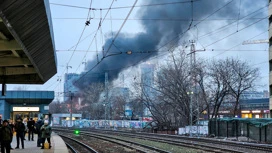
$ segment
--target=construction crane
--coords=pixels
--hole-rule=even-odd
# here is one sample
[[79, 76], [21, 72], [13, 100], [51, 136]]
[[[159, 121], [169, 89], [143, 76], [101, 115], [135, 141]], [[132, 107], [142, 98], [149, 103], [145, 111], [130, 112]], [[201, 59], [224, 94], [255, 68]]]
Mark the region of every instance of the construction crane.
[[253, 44], [267, 43], [269, 43], [269, 40], [267, 39], [261, 39], [259, 40], [248, 40], [243, 42], [242, 45]]

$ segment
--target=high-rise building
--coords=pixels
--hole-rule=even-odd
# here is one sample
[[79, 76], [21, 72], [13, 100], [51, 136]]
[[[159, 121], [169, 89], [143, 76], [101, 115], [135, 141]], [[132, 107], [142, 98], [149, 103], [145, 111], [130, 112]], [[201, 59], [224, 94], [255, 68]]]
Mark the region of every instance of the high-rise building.
[[[141, 66], [141, 78], [142, 88], [143, 86], [142, 92], [150, 98], [152, 99], [153, 95], [154, 96], [153, 92], [154, 86], [154, 78], [155, 66], [154, 64], [146, 63], [142, 65]], [[151, 113], [148, 108], [147, 108], [143, 106], [143, 113], [141, 117], [144, 117], [151, 116]]]
[[73, 83], [80, 78], [80, 74], [72, 73], [67, 73], [65, 74], [64, 85], [64, 101], [67, 101], [69, 98], [69, 96], [67, 96], [69, 92], [74, 93], [78, 92], [79, 90]]
[[154, 69], [155, 65], [151, 64], [143, 64], [141, 67], [141, 83], [143, 84], [144, 92], [148, 93], [149, 95], [151, 92], [153, 86], [154, 88]]
[[246, 100], [247, 99], [260, 99], [269, 98], [268, 93], [268, 92], [269, 91], [265, 90], [261, 92], [259, 91], [246, 91], [241, 94], [240, 99]]

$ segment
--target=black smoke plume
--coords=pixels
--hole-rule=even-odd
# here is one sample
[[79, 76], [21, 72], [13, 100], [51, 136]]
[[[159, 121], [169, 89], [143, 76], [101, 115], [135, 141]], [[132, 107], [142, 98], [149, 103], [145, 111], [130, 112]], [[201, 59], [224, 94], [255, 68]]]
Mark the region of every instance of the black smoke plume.
[[[193, 28], [193, 26], [203, 19], [210, 15], [209, 19], [216, 18], [228, 18], [237, 19], [240, 11], [240, 16], [247, 14], [249, 10], [254, 10], [255, 5], [253, 4], [260, 2], [242, 0], [240, 5], [239, 0], [196, 0], [194, 2], [182, 3], [171, 5], [159, 5], [146, 7], [142, 7], [138, 10], [136, 18], [141, 18], [140, 23], [145, 31], [134, 35], [127, 33], [120, 33], [106, 56], [100, 64], [94, 69], [90, 71], [97, 62], [96, 56], [90, 61], [88, 61], [87, 70], [88, 74], [84, 76], [84, 78], [79, 81], [79, 87], [83, 88], [93, 82], [104, 82], [105, 71], [109, 72], [109, 80], [112, 80], [118, 77], [119, 72], [126, 67], [136, 64], [158, 54], [158, 49], [165, 44], [168, 44], [163, 48], [161, 48], [162, 51], [166, 51], [168, 47], [175, 47], [179, 45], [179, 42], [187, 39], [178, 35], [184, 32], [190, 27]], [[142, 1], [146, 4], [153, 4], [177, 2], [179, 0], [151, 0], [147, 1]], [[112, 42], [112, 38], [108, 38], [104, 45], [104, 50], [107, 50]], [[169, 41], [178, 36], [180, 41], [173, 41], [170, 44]], [[133, 51], [132, 55], [126, 55], [125, 52], [129, 50]], [[215, 13], [213, 13], [225, 4], [227, 6]], [[100, 59], [104, 56], [100, 53], [99, 58]], [[121, 54], [117, 53], [124, 52]], [[152, 52], [147, 53], [148, 51]], [[175, 20], [180, 19], [182, 20]]]

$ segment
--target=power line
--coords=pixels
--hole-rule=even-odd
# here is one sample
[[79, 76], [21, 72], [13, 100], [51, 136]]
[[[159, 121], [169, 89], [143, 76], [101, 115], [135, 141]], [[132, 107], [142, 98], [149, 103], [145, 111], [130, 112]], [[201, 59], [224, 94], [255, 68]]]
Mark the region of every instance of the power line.
[[[98, 27], [94, 36], [87, 50], [89, 50], [89, 49], [91, 46], [94, 40], [96, 40], [97, 32], [98, 34], [99, 29], [101, 29], [103, 23], [105, 18], [106, 18], [110, 10], [108, 10], [103, 19], [102, 21], [100, 17], [100, 21]], [[80, 63], [75, 72], [77, 72], [77, 71], [79, 68], [82, 62], [86, 57], [88, 52], [86, 52]], [[114, 2], [114, 0], [113, 0], [110, 6], [111, 8]], [[97, 57], [98, 59], [98, 54]]]
[[[68, 66], [75, 52], [75, 50], [76, 50], [78, 45], [81, 41], [81, 39], [87, 26], [88, 26], [88, 24], [86, 24], [85, 25], [82, 31], [78, 41], [71, 56], [70, 57], [67, 63], [67, 67]], [[85, 22], [87, 23], [88, 20], [89, 21], [90, 20], [89, 15], [90, 17], [90, 12], [91, 10], [88, 11], [87, 19], [86, 19], [87, 21]], [[64, 70], [61, 74], [62, 77], [64, 75], [65, 69]], [[91, 0], [90, 4], [90, 8], [92, 4], [92, 0]]]
[[[224, 51], [223, 52], [216, 55], [211, 58], [213, 58], [217, 56], [221, 55], [230, 50], [231, 50], [236, 47], [242, 45], [242, 44], [244, 41], [240, 43], [236, 45], [235, 45], [232, 47]], [[253, 39], [267, 32], [268, 31], [269, 31], [269, 29], [264, 31], [248, 39], [249, 40]]]
[[[170, 43], [174, 41], [178, 41], [176, 39], [178, 38], [190, 30], [190, 25], [189, 28], [184, 32], [180, 33], [175, 37], [163, 45], [157, 49], [155, 50], [159, 50], [158, 51], [162, 48], [169, 44]], [[228, 3], [221, 7], [211, 14], [206, 17], [196, 24], [194, 26], [198, 25], [199, 24], [203, 21], [210, 17], [210, 16], [214, 14], [225, 7], [231, 2], [233, 1], [233, 0], [229, 2]], [[89, 72], [95, 68], [101, 61], [97, 64], [86, 73], [85, 72], [84, 76], [80, 77], [77, 81], [81, 79], [83, 77]], [[148, 58], [150, 56], [151, 56], [151, 54], [146, 56], [145, 57], [140, 60], [142, 60]], [[138, 62], [139, 61], [135, 62], [138, 63]]]
[[[79, 43], [80, 43], [85, 40], [96, 32], [96, 30], [92, 32], [88, 35], [79, 41]], [[72, 50], [73, 48], [77, 46], [77, 44], [74, 45], [67, 50]]]
[[[104, 20], [99, 24], [99, 25], [96, 31], [95, 32], [94, 30], [95, 34], [92, 40], [90, 46], [89, 44], [89, 48], [92, 43], [97, 34], [97, 33], [101, 26]], [[77, 45], [81, 42], [79, 38], [79, 40], [78, 43], [77, 43], [73, 52], [73, 54], [76, 49]], [[87, 51], [84, 57], [80, 63], [78, 67], [79, 67], [86, 56], [87, 55]], [[115, 0], [112, 0], [112, 2], [110, 6], [111, 7], [113, 5], [114, 1]], [[106, 17], [109, 11], [108, 11], [105, 16], [104, 19]], [[63, 72], [62, 71], [62, 76], [65, 71], [65, 68]], [[88, 37], [83, 38], [85, 39]], [[72, 48], [75, 46], [71, 47]], [[88, 14], [89, 16], [89, 13]], [[85, 26], [86, 28], [86, 25]]]
[[[130, 21], [129, 20], [135, 21], [139, 20], [139, 21], [143, 20], [146, 21], [150, 20], [151, 21], [176, 21], [178, 22], [183, 21], [187, 22], [193, 20], [189, 18], [130, 18], [126, 20]], [[222, 21], [236, 21], [237, 23], [237, 19], [233, 18], [215, 18], [211, 19], [206, 19], [205, 22]], [[52, 18], [55, 20], [85, 20], [85, 18], [70, 18], [61, 17], [57, 18]], [[105, 18], [105, 20], [120, 20], [122, 21], [126, 19], [124, 18]], [[252, 18], [242, 19], [245, 20], [257, 20], [265, 17], [255, 17], [257, 18]], [[100, 18], [90, 18], [93, 20], [100, 20]], [[201, 21], [204, 19], [194, 19], [194, 21]]]
[[[105, 10], [118, 9], [122, 9], [131, 8], [132, 6], [125, 6], [115, 7], [103, 8], [99, 8], [85, 7], [72, 5], [62, 4], [55, 3], [51, 3], [49, 4], [54, 5], [68, 7], [81, 9], [96, 10]], [[145, 7], [154, 6], [169, 5], [180, 4], [187, 3], [191, 3], [192, 1], [192, 0], [189, 0], [185, 1], [180, 1], [174, 2], [162, 3], [146, 4], [140, 5], [136, 5], [133, 7]], [[199, 1], [201, 0], [193, 0], [193, 3], [194, 2]]]
[[[202, 22], [205, 20], [198, 20]], [[207, 20], [207, 19], [208, 18], [204, 19]], [[148, 56], [150, 56], [149, 54]], [[128, 18], [128, 20], [129, 20], [129, 19]], [[237, 20], [237, 19], [236, 18], [236, 20]], [[195, 21], [195, 20], [194, 19], [194, 21]], [[175, 37], [175, 39], [176, 39], [176, 38]], [[113, 45], [114, 45], [114, 44], [113, 43]], [[134, 53], [134, 52], [133, 51], [133, 53]], [[136, 53], [136, 52], [135, 51], [135, 53]]]
[[232, 33], [231, 33], [228, 35], [218, 40], [213, 42], [213, 43], [206, 45], [205, 48], [209, 47], [210, 46], [223, 40], [239, 32], [244, 30], [245, 29], [246, 29], [251, 26], [256, 24], [261, 21], [268, 18], [269, 17], [262, 19], [261, 19], [247, 26], [246, 26], [238, 31], [236, 31]]
[[[229, 49], [231, 50], [227, 49], [217, 49], [211, 48], [213, 49], [207, 49], [204, 51], [227, 51], [225, 50], [232, 51], [246, 51], [250, 52], [255, 51], [266, 51], [268, 50], [260, 49], [252, 49], [254, 50], [250, 49], [251, 50], [247, 49]], [[146, 54], [150, 53], [159, 52], [156, 50], [148, 50], [144, 51], [132, 51], [134, 55], [135, 54]], [[119, 49], [114, 43], [113, 46], [114, 46], [121, 52], [110, 52], [115, 54], [122, 53], [122, 54], [127, 52], [120, 51], [120, 49]], [[74, 50], [77, 52], [97, 52], [93, 50], [94, 51], [84, 50]], [[58, 52], [71, 52], [71, 50], [55, 50]], [[161, 52], [169, 52], [168, 50], [164, 50], [162, 51], [158, 51]], [[98, 51], [101, 52], [103, 51]]]
[[107, 54], [111, 48], [115, 40], [118, 36], [125, 24], [130, 15], [134, 8], [134, 7], [138, 1], [139, 0], [135, 0], [135, 1], [129, 12], [121, 26], [113, 39], [105, 54], [106, 56]]
[[[85, 24], [84, 28], [81, 34], [77, 43], [75, 47], [75, 49], [73, 50], [76, 50], [79, 43], [83, 35], [85, 30], [88, 25], [89, 24]], [[68, 66], [73, 56], [75, 51], [74, 51], [73, 52], [70, 58], [67, 63]], [[89, 20], [90, 9], [87, 16], [87, 21], [89, 21], [88, 18]], [[91, 0], [90, 4], [90, 8], [92, 4], [92, 0]]]
[[230, 1], [218, 9], [214, 12], [207, 16], [203, 19], [199, 21], [199, 22], [194, 25], [195, 26], [199, 24], [203, 21], [209, 18], [210, 17], [224, 8], [232, 2], [235, 0], [232, 0]]
[[[200, 36], [199, 38], [205, 37], [211, 35], [222, 31], [226, 29], [228, 29], [226, 28], [233, 25], [233, 27], [235, 22], [236, 24], [237, 20], [234, 20], [234, 22], [228, 23], [225, 25], [217, 29], [212, 31]], [[262, 7], [243, 17], [239, 19], [244, 21], [248, 18], [247, 17], [263, 9], [268, 7], [268, 5], [266, 5]], [[265, 19], [268, 17], [263, 17], [265, 18], [260, 18], [257, 20], [261, 19]]]

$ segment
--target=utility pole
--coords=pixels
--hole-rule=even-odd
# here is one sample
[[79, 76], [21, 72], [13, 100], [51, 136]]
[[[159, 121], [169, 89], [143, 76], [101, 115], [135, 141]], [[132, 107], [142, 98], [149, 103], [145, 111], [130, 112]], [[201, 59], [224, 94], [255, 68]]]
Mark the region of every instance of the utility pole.
[[[190, 92], [186, 94], [190, 94], [190, 136], [192, 136], [192, 132], [193, 118], [193, 114], [195, 114], [196, 118], [196, 122], [198, 125], [199, 119], [199, 103], [197, 97], [197, 87], [196, 74], [195, 70], [196, 62], [196, 57], [195, 53], [199, 51], [206, 51], [204, 50], [196, 50], [195, 47], [195, 40], [189, 40], [190, 44], [191, 42], [190, 56], [190, 61], [191, 81]], [[193, 103], [195, 103], [196, 110], [193, 111]], [[197, 127], [197, 135], [199, 131]]]
[[108, 117], [110, 121], [111, 115], [110, 113], [111, 109], [111, 105], [108, 99], [108, 91], [109, 93], [108, 88], [108, 72], [105, 72], [105, 83], [106, 97], [105, 107], [107, 107], [108, 104], [108, 111], [109, 109], [108, 116], [110, 117]]
[[[67, 62], [66, 69], [66, 78], [64, 84], [64, 93], [67, 93], [68, 95], [69, 89], [69, 81], [68, 72], [69, 68], [72, 68], [72, 66], [68, 66], [68, 64]], [[68, 98], [67, 100], [65, 96], [64, 99], [65, 101], [68, 100], [70, 99]]]
[[72, 127], [73, 126], [72, 121], [72, 113], [73, 105], [72, 107], [73, 102], [72, 101], [73, 97], [73, 93], [70, 91], [69, 90], [70, 96], [70, 104], [71, 102], [70, 107], [70, 127]]
[[144, 111], [143, 96], [144, 89], [143, 85], [144, 77], [143, 79], [144, 75], [143, 70], [141, 73], [141, 127], [142, 129], [143, 121]]

